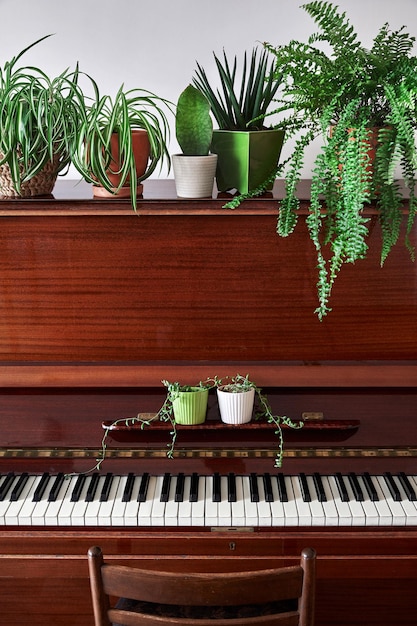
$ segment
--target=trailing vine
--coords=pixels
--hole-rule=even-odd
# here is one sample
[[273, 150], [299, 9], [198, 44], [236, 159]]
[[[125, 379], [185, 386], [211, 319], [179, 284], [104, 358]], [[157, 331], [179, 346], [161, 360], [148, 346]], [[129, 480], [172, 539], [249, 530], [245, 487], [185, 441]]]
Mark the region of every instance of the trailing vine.
[[107, 456], [108, 444], [108, 439], [113, 429], [120, 425], [128, 427], [139, 425], [142, 430], [158, 421], [169, 422], [171, 426], [170, 435], [171, 439], [167, 446], [166, 454], [169, 459], [173, 459], [177, 437], [177, 429], [173, 411], [173, 404], [181, 392], [194, 390], [198, 388], [211, 390], [226, 385], [232, 392], [245, 391], [254, 387], [258, 405], [255, 411], [255, 420], [263, 419], [275, 426], [275, 433], [278, 438], [278, 445], [275, 460], [275, 467], [282, 467], [284, 440], [282, 429], [282, 424], [297, 430], [305, 424], [301, 421], [294, 421], [287, 417], [274, 415], [267, 397], [257, 385], [249, 379], [249, 375], [243, 376], [238, 374], [234, 377], [220, 378], [216, 376], [199, 382], [196, 386], [182, 385], [178, 382], [172, 383], [166, 380], [161, 381], [167, 389], [167, 395], [161, 407], [156, 414], [149, 418], [145, 418], [139, 414], [133, 417], [117, 419], [110, 424], [105, 426], [98, 454], [95, 460], [95, 464], [89, 469], [80, 473], [87, 474], [99, 471]]

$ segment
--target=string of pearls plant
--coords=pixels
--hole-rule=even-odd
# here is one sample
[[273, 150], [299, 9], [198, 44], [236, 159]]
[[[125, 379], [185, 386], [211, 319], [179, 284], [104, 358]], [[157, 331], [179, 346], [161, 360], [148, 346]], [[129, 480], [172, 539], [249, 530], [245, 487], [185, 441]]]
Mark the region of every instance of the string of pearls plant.
[[140, 425], [141, 430], [151, 426], [156, 421], [169, 422], [171, 426], [170, 435], [170, 440], [167, 445], [167, 457], [173, 460], [177, 434], [177, 425], [174, 417], [173, 406], [174, 402], [179, 396], [180, 392], [195, 390], [199, 388], [211, 390], [227, 384], [228, 392], [241, 392], [254, 388], [257, 401], [255, 412], [255, 420], [266, 420], [267, 423], [274, 424], [278, 442], [274, 466], [278, 468], [282, 466], [284, 450], [284, 440], [282, 424], [297, 430], [305, 424], [301, 421], [294, 421], [285, 416], [274, 415], [267, 397], [257, 385], [249, 379], [249, 375], [243, 376], [238, 374], [234, 377], [228, 377], [221, 379], [217, 376], [201, 381], [196, 385], [191, 386], [165, 380], [161, 381], [167, 389], [167, 394], [163, 404], [156, 414], [149, 418], [139, 415], [127, 418], [120, 418], [105, 426], [100, 448], [94, 467], [82, 473], [86, 474], [99, 470], [106, 457], [108, 446], [108, 438], [115, 427], [122, 425], [129, 427]]

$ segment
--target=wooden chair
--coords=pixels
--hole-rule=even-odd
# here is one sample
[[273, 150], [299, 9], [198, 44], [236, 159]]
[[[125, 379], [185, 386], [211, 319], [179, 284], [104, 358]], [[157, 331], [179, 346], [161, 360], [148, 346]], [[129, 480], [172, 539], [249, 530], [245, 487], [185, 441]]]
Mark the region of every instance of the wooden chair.
[[[115, 624], [126, 626], [216, 626], [314, 626], [315, 566], [316, 552], [308, 547], [302, 551], [300, 565], [263, 570], [226, 573], [188, 573], [138, 569], [133, 567], [105, 563], [101, 549], [93, 546], [88, 552], [90, 577], [95, 626], [109, 626]], [[129, 598], [112, 608], [110, 603], [110, 597]]]

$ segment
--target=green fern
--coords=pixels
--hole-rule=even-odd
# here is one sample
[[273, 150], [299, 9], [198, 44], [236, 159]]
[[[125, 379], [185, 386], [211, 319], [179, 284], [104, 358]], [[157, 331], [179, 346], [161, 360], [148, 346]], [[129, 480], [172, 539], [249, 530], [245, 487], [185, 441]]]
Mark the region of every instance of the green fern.
[[[414, 138], [417, 127], [417, 59], [413, 54], [415, 39], [402, 28], [392, 32], [386, 23], [379, 29], [369, 50], [363, 46], [346, 15], [330, 2], [317, 0], [303, 5], [303, 9], [312, 17], [319, 29], [306, 42], [290, 41], [287, 45], [274, 47], [266, 42], [265, 48], [275, 56], [275, 71], [284, 86], [277, 103], [280, 114], [287, 107], [291, 114], [285, 118], [286, 136], [300, 135], [285, 170], [286, 196], [279, 204], [278, 234], [288, 236], [296, 226], [299, 203], [296, 192], [301, 173], [305, 150], [317, 137], [321, 137], [323, 145], [313, 167], [310, 208], [307, 224], [316, 251], [318, 277], [317, 286], [319, 303], [316, 312], [321, 320], [330, 310], [329, 302], [334, 283], [345, 263], [355, 263], [366, 257], [368, 249], [368, 222], [363, 211], [371, 201], [376, 208], [382, 232], [381, 265], [400, 237], [403, 201], [395, 174], [398, 167], [410, 193], [410, 208], [407, 222], [405, 242], [413, 259], [414, 252], [410, 240], [417, 211], [417, 200], [414, 195], [417, 155]], [[375, 160], [371, 162], [370, 149], [375, 152]], [[329, 126], [334, 127], [329, 137]], [[372, 137], [377, 139], [374, 147]]]

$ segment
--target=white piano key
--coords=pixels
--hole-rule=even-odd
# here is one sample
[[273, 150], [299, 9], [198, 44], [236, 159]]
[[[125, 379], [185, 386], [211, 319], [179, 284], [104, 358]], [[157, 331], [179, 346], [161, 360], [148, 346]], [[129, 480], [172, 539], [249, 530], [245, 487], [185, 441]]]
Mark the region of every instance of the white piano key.
[[32, 517], [33, 511], [37, 503], [33, 501], [33, 495], [38, 485], [41, 480], [42, 476], [36, 476], [32, 484], [32, 487], [20, 511], [19, 518], [19, 525], [32, 525]]
[[49, 504], [48, 499], [49, 492], [54, 482], [55, 478], [54, 476], [50, 476], [45, 489], [41, 498], [36, 504], [33, 510], [32, 515], [32, 525], [44, 525], [46, 524], [45, 520], [46, 512]]
[[189, 495], [191, 482], [191, 476], [184, 476], [184, 496], [182, 501], [178, 503], [178, 526], [188, 526], [192, 525], [192, 504], [189, 499]]
[[259, 496], [259, 502], [257, 503], [258, 519], [258, 526], [271, 526], [272, 520], [272, 516], [270, 503], [266, 501], [265, 494], [263, 479], [261, 476], [257, 476], [257, 480]]
[[[299, 526], [312, 526], [312, 517], [310, 508], [308, 503], [303, 501], [301, 487], [297, 476], [292, 476], [290, 481], [298, 514]], [[288, 495], [290, 492], [288, 490]]]
[[270, 504], [271, 514], [272, 518], [271, 522], [272, 526], [276, 527], [285, 526], [285, 514], [283, 504], [279, 498], [279, 493], [278, 486], [276, 481], [273, 476], [271, 482], [272, 488], [273, 500]]
[[50, 502], [46, 510], [45, 517], [45, 525], [58, 525], [58, 521], [59, 513], [68, 490], [70, 485], [70, 481], [64, 480], [58, 492], [56, 500], [52, 502]]
[[232, 526], [241, 527], [246, 525], [245, 513], [244, 502], [243, 485], [242, 476], [236, 476], [236, 502], [231, 502], [231, 508]]
[[325, 525], [330, 526], [339, 526], [339, 518], [337, 510], [335, 503], [333, 499], [333, 495], [329, 483], [328, 476], [322, 476], [322, 482], [325, 494], [327, 499], [322, 504], [325, 517]]
[[208, 526], [219, 526], [219, 520], [218, 507], [219, 503], [213, 501], [213, 476], [207, 476], [205, 480], [205, 523]]
[[124, 526], [126, 517], [126, 507], [127, 503], [122, 501], [124, 491], [126, 486], [128, 476], [126, 475], [120, 477], [115, 495], [113, 507], [111, 513], [111, 526]]
[[357, 475], [358, 482], [364, 495], [364, 499], [361, 503], [362, 507], [364, 511], [365, 519], [365, 526], [375, 526], [380, 524], [381, 520], [380, 509], [378, 501], [372, 501], [369, 496], [367, 492], [365, 484], [361, 476]]
[[218, 505], [218, 515], [219, 519], [218, 522], [219, 526], [227, 527], [232, 525], [231, 508], [231, 504], [228, 500], [228, 487], [227, 476], [221, 476], [220, 480], [221, 490], [221, 499]]
[[101, 502], [100, 501], [100, 494], [104, 484], [105, 480], [105, 476], [100, 476], [98, 481], [97, 488], [95, 492], [94, 499], [90, 502], [88, 502], [85, 511], [84, 517], [86, 526], [99, 526], [99, 514]]
[[139, 503], [138, 521], [138, 525], [143, 526], [150, 526], [152, 523], [152, 510], [154, 502], [156, 496], [157, 476], [150, 476], [146, 496], [146, 501]]
[[317, 495], [313, 478], [311, 475], [307, 475], [306, 478], [308, 487], [310, 491], [311, 497], [311, 502], [308, 503], [310, 508], [312, 523], [313, 526], [321, 526], [325, 525], [325, 514], [324, 510], [323, 503], [319, 501]]
[[165, 511], [165, 526], [178, 526], [178, 515], [179, 503], [175, 501], [175, 495], [177, 479], [176, 475], [171, 477], [170, 485], [168, 501], [166, 502]]
[[120, 476], [113, 476], [113, 478], [108, 497], [107, 501], [101, 503], [98, 514], [99, 524], [101, 526], [108, 526], [112, 525], [112, 515], [116, 496], [120, 480]]
[[349, 498], [349, 502], [348, 503], [351, 514], [352, 526], [365, 526], [365, 514], [364, 509], [361, 502], [355, 500], [353, 491], [348, 480], [345, 480], [346, 487]]
[[151, 524], [155, 526], [165, 526], [165, 509], [166, 503], [160, 500], [164, 476], [156, 476], [156, 484], [154, 497], [151, 514]]
[[[19, 525], [19, 520], [21, 513], [23, 507], [25, 502], [32, 490], [36, 477], [34, 476], [30, 476], [27, 481], [18, 499], [14, 502], [10, 502], [7, 510], [3, 519], [6, 525]], [[0, 524], [4, 522], [0, 520]]]
[[88, 504], [86, 500], [87, 493], [91, 479], [91, 476], [87, 476], [84, 484], [81, 491], [79, 499], [76, 503], [75, 501], [71, 513], [71, 525], [76, 526], [82, 526], [86, 525], [86, 512]]
[[378, 484], [381, 490], [386, 503], [391, 513], [391, 524], [397, 526], [405, 526], [406, 522], [406, 517], [404, 509], [402, 506], [401, 502], [394, 500], [385, 481], [383, 476], [378, 476], [373, 482]]
[[286, 526], [300, 526], [299, 512], [297, 507], [293, 489], [291, 477], [289, 476], [285, 476], [284, 480], [286, 487], [288, 497], [288, 501], [282, 503], [284, 511], [284, 521]]
[[137, 526], [139, 522], [138, 517], [140, 504], [137, 499], [142, 478], [142, 475], [135, 476], [131, 497], [131, 499], [126, 503], [125, 512], [125, 518], [124, 522], [125, 526]]
[[[208, 526], [213, 525], [206, 521], [206, 515], [208, 515], [206, 508], [206, 486], [207, 478], [203, 476], [200, 476], [198, 486], [198, 500], [191, 503], [191, 526], [202, 526], [206, 525]], [[216, 510], [216, 518], [217, 516], [217, 508]]]
[[71, 502], [71, 496], [74, 488], [77, 481], [77, 476], [71, 476], [63, 482], [68, 485], [68, 489], [67, 489], [60, 508], [58, 514], [58, 525], [63, 526], [71, 526], [71, 516], [73, 508], [74, 508], [75, 502]]
[[250, 485], [249, 476], [242, 476], [243, 496], [244, 500], [245, 518], [245, 526], [258, 526], [258, 508], [256, 503], [251, 501]]
[[339, 526], [352, 526], [352, 515], [351, 510], [348, 503], [343, 501], [342, 500], [339, 493], [335, 478], [331, 475], [327, 477], [327, 483], [330, 489], [333, 496], [333, 501], [336, 507], [338, 515], [338, 522]]

